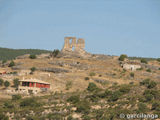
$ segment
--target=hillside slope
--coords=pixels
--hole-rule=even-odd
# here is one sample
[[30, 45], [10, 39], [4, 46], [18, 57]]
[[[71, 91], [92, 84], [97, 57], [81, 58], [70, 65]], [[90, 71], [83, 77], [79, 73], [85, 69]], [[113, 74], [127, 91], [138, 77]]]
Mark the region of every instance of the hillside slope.
[[0, 60], [10, 60], [16, 58], [18, 56], [20, 56], [26, 54], [40, 54], [44, 53], [48, 53], [52, 52], [47, 50], [33, 49], [16, 49], [2, 48], [0, 46]]

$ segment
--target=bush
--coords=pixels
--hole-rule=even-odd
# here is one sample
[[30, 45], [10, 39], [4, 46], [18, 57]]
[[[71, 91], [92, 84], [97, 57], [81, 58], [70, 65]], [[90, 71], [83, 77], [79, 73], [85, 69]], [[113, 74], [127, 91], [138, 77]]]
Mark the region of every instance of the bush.
[[148, 88], [150, 89], [156, 87], [157, 83], [153, 81], [150, 81], [150, 79], [147, 79], [143, 80], [141, 83], [140, 81], [140, 85], [144, 85]]
[[14, 61], [11, 61], [8, 66], [8, 67], [12, 67], [16, 65], [15, 64]]
[[146, 104], [143, 103], [139, 103], [138, 106], [138, 111], [143, 113], [147, 111], [148, 108], [147, 108]]
[[28, 57], [31, 59], [36, 59], [36, 55], [32, 54]]
[[63, 118], [62, 114], [56, 113], [49, 113], [46, 118], [49, 118], [46, 120], [63, 120]]
[[148, 85], [150, 81], [149, 77], [148, 79], [146, 79], [141, 82], [140, 81], [140, 85]]
[[151, 94], [146, 94], [145, 96], [146, 102], [151, 101], [153, 99], [153, 95]]
[[6, 82], [5, 80], [4, 85], [6, 88], [10, 86], [10, 84], [7, 80]]
[[66, 90], [69, 90], [72, 86], [72, 81], [67, 81], [66, 86]]
[[41, 104], [36, 101], [35, 98], [28, 98], [24, 99], [24, 100], [20, 102], [20, 107], [39, 107]]
[[12, 95], [12, 100], [18, 100], [22, 98], [21, 95]]
[[93, 72], [92, 72], [88, 75], [93, 76], [97, 75]]
[[158, 58], [157, 61], [160, 62], [160, 58]]
[[124, 54], [120, 55], [119, 60], [120, 61], [124, 61], [125, 59], [126, 57], [127, 59], [127, 55]]
[[148, 69], [145, 71], [150, 72], [151, 72], [151, 69]]
[[7, 108], [11, 108], [9, 109], [14, 108], [14, 106], [10, 101], [9, 103], [8, 101], [4, 103], [4, 107]]
[[117, 91], [113, 92], [113, 93], [109, 99], [109, 101], [117, 101], [122, 94], [120, 91]]
[[152, 105], [152, 110], [155, 110], [160, 111], [160, 102], [154, 102]]
[[130, 74], [130, 75], [133, 79], [135, 74], [133, 72], [132, 71]]
[[142, 58], [144, 59], [141, 59], [141, 63], [143, 63], [147, 64], [148, 63], [146, 59]]
[[80, 97], [76, 95], [74, 96], [72, 96], [67, 99], [68, 102], [72, 102], [74, 104], [79, 102], [80, 101]]
[[87, 90], [91, 92], [96, 91], [98, 88], [95, 83], [90, 82], [88, 86]]
[[150, 89], [156, 87], [157, 83], [153, 81], [151, 81], [148, 85], [147, 87]]
[[4, 115], [5, 114], [0, 113], [0, 120], [9, 120], [9, 117]]
[[53, 57], [57, 57], [57, 55], [61, 52], [57, 49], [55, 50], [51, 53], [52, 58]]
[[130, 86], [128, 85], [121, 85], [119, 90], [122, 94], [123, 92], [124, 94], [129, 92], [130, 90]]
[[14, 86], [15, 88], [19, 88], [18, 87], [20, 83], [18, 78], [17, 78], [13, 80]]
[[86, 81], [90, 79], [89, 77], [86, 77], [84, 78]]
[[3, 86], [4, 80], [0, 78], [0, 86]]
[[90, 107], [90, 103], [88, 101], [84, 100], [85, 101], [80, 101], [79, 104], [78, 102], [76, 106], [77, 108], [76, 112], [87, 114], [89, 113]]
[[29, 70], [31, 70], [30, 74], [32, 74], [36, 71], [36, 67], [33, 67]]

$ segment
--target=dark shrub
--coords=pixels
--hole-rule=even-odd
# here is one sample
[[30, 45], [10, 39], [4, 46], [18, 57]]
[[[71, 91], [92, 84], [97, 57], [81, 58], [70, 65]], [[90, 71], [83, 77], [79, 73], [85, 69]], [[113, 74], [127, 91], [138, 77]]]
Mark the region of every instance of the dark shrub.
[[160, 62], [160, 58], [158, 58], [157, 61]]
[[134, 78], [135, 75], [132, 71], [130, 74], [130, 77]]
[[88, 86], [87, 90], [91, 92], [96, 91], [98, 89], [95, 83], [90, 82]]
[[36, 70], [36, 67], [33, 67], [30, 69], [32, 73], [33, 72]]
[[112, 95], [112, 91], [106, 89], [105, 92], [105, 96], [107, 97], [111, 95]]
[[0, 86], [3, 86], [4, 80], [0, 78]]
[[34, 98], [28, 98], [24, 99], [21, 103], [20, 101], [20, 107], [29, 107], [27, 106], [32, 107], [39, 107], [41, 104], [37, 102]]
[[10, 84], [7, 80], [6, 82], [5, 80], [4, 85], [6, 88], [10, 86]]
[[151, 81], [148, 85], [149, 90], [150, 89], [156, 87], [157, 83], [153, 81]]
[[152, 105], [152, 110], [155, 110], [160, 111], [160, 102], [154, 102]]
[[140, 85], [148, 85], [150, 81], [150, 79], [146, 79], [141, 82], [140, 81]]
[[88, 75], [93, 76], [97, 75], [95, 74], [97, 73], [92, 72]]
[[49, 113], [47, 116], [48, 119], [46, 120], [63, 120], [63, 116], [61, 114], [55, 113]]
[[151, 72], [151, 69], [148, 69], [145, 71], [150, 72]]
[[130, 90], [130, 86], [128, 85], [121, 85], [119, 91], [125, 94], [126, 92], [127, 94]]
[[72, 102], [74, 104], [79, 102], [80, 101], [80, 97], [78, 96], [72, 96], [67, 99], [68, 102]]
[[109, 101], [117, 101], [122, 94], [120, 91], [117, 91], [113, 92], [113, 93], [109, 99]]
[[14, 86], [15, 88], [19, 88], [18, 87], [20, 83], [18, 78], [17, 78], [13, 80]]
[[143, 63], [147, 64], [148, 63], [146, 59], [142, 58], [144, 59], [141, 59], [141, 63]]
[[36, 59], [36, 55], [32, 54], [28, 57], [31, 59]]
[[0, 113], [0, 120], [9, 120], [9, 117], [4, 115], [5, 114]]
[[146, 93], [145, 98], [147, 102], [152, 100], [153, 99], [153, 95], [151, 94], [147, 94]]
[[16, 65], [15, 64], [14, 61], [11, 61], [8, 66], [8, 67], [12, 67]]
[[90, 107], [90, 103], [88, 101], [84, 100], [85, 101], [80, 101], [79, 104], [78, 102], [76, 106], [77, 108], [76, 112], [87, 114], [89, 113]]
[[148, 109], [146, 105], [147, 104], [141, 103], [139, 103], [138, 106], [138, 111], [143, 113], [147, 111]]
[[4, 103], [4, 107], [7, 108], [14, 108], [14, 105], [10, 102], [8, 101]]
[[85, 77], [85, 79], [86, 81], [90, 79], [89, 77]]
[[22, 98], [21, 95], [12, 95], [12, 100], [18, 100]]
[[52, 58], [53, 57], [57, 57], [57, 55], [61, 52], [57, 49], [55, 50], [51, 53]]
[[126, 57], [127, 59], [127, 55], [124, 54], [120, 55], [119, 60], [120, 61], [124, 61], [125, 59]]

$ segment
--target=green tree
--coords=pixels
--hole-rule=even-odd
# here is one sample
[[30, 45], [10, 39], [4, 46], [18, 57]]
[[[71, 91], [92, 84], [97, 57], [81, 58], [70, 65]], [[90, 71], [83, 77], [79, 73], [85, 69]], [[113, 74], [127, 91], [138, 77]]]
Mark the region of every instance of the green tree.
[[125, 54], [122, 54], [121, 56], [120, 54], [119, 61], [124, 61], [125, 59], [125, 58], [129, 57]]
[[16, 87], [17, 89], [20, 83], [18, 78], [15, 78], [13, 81], [15, 89]]
[[146, 59], [144, 57], [142, 60], [141, 58], [141, 63], [143, 63], [147, 64], [148, 63]]
[[151, 72], [151, 69], [148, 69], [145, 71], [150, 72]]
[[95, 83], [90, 82], [87, 89], [88, 91], [92, 92], [98, 89], [97, 88], [97, 87]]
[[8, 66], [8, 67], [12, 67], [16, 65], [15, 64], [14, 61], [11, 61]]
[[38, 101], [34, 98], [25, 98], [27, 99], [22, 99], [24, 100], [20, 102], [20, 107], [27, 107], [28, 106], [33, 107], [37, 107], [41, 106], [41, 104], [37, 102]]
[[80, 101], [80, 97], [77, 95], [75, 95], [70, 97], [66, 100], [69, 102], [72, 102], [74, 104], [79, 102]]
[[156, 110], [160, 111], [160, 102], [157, 102], [157, 101], [153, 103], [152, 106], [152, 110]]
[[10, 86], [10, 84], [7, 80], [6, 82], [5, 80], [4, 85], [6, 88]]
[[52, 57], [57, 57], [57, 55], [61, 52], [57, 49], [55, 49], [51, 54]]
[[36, 55], [34, 54], [32, 54], [28, 57], [31, 59], [36, 59]]
[[12, 95], [12, 100], [18, 100], [22, 98], [21, 95]]
[[1, 77], [0, 80], [0, 86], [3, 86], [4, 81]]
[[93, 72], [89, 72], [91, 73], [88, 75], [93, 76], [95, 76], [97, 74]]
[[148, 85], [147, 87], [150, 89], [156, 87], [157, 83], [153, 81], [151, 81]]
[[36, 67], [33, 67], [30, 69], [32, 73], [33, 72], [36, 70]]
[[86, 81], [90, 79], [89, 77], [85, 77], [85, 79]]
[[131, 71], [130, 75], [133, 79], [134, 78], [135, 74], [132, 72]]
[[141, 103], [139, 103], [138, 106], [138, 111], [143, 113], [147, 111], [148, 109], [146, 105], [147, 104]]

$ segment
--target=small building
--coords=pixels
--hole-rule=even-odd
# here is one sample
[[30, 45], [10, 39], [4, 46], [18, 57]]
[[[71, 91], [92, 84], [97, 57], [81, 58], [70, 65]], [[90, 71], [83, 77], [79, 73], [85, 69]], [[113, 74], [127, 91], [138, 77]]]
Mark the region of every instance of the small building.
[[21, 93], [32, 94], [36, 94], [40, 92], [48, 92], [46, 91], [50, 90], [50, 83], [40, 80], [34, 79], [22, 79], [24, 80], [19, 80], [20, 84], [18, 88], [18, 91]]
[[141, 65], [131, 64], [126, 64], [128, 63], [122, 65], [123, 69], [128, 70], [134, 71], [141, 68]]

